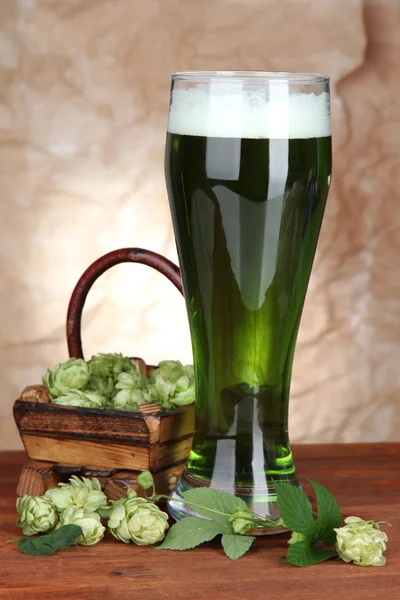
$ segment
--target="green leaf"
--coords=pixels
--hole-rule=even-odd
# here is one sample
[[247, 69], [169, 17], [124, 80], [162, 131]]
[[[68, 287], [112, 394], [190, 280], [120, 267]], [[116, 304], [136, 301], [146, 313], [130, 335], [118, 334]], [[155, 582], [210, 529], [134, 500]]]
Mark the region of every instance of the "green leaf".
[[81, 527], [77, 525], [73, 524], [68, 524], [63, 526], [49, 534], [42, 536], [41, 540], [45, 540], [45, 543], [52, 546], [56, 549], [65, 549], [72, 545], [82, 534], [83, 536], [83, 531]]
[[341, 526], [342, 518], [339, 507], [336, 500], [328, 490], [319, 484], [310, 480], [316, 494], [318, 507], [318, 517], [316, 522], [314, 519], [311, 504], [303, 491], [292, 485], [276, 483], [278, 506], [285, 525], [294, 532], [305, 535], [306, 539], [290, 544], [285, 562], [302, 567], [316, 564], [338, 555], [335, 549], [324, 548], [316, 545], [317, 541], [329, 546], [335, 545], [336, 537], [333, 528]]
[[335, 550], [319, 548], [308, 539], [290, 545], [286, 558], [286, 562], [301, 567], [305, 567], [322, 562], [330, 558], [338, 556], [337, 552]]
[[314, 481], [309, 480], [314, 489], [317, 498], [318, 512], [318, 518], [316, 523], [317, 529], [316, 535], [318, 540], [322, 541], [327, 545], [334, 545], [336, 541], [336, 534], [333, 528], [337, 528], [341, 526], [342, 522], [342, 516], [337, 502], [333, 495], [323, 486]]
[[313, 517], [313, 513], [311, 504], [305, 492], [298, 488], [297, 486], [284, 483], [275, 482], [275, 486], [277, 494], [277, 502], [280, 514], [286, 527], [293, 531], [315, 538], [317, 530], [316, 522]]
[[223, 534], [221, 541], [223, 547], [226, 555], [233, 560], [237, 559], [244, 555], [250, 548], [256, 538], [253, 536], [244, 536], [236, 534]]
[[175, 550], [181, 551], [191, 549], [203, 543], [211, 540], [219, 534], [227, 532], [228, 528], [214, 521], [197, 517], [189, 516], [179, 521], [171, 527], [163, 543], [156, 549]]
[[23, 537], [19, 539], [18, 546], [21, 552], [32, 555], [41, 556], [49, 556], [59, 549], [63, 549], [67, 548], [75, 542], [84, 533], [79, 525], [69, 524], [63, 526], [49, 534], [40, 536], [35, 538], [29, 538]]
[[34, 555], [39, 556], [46, 556], [51, 555], [54, 551], [52, 547], [41, 543], [41, 537], [35, 538], [31, 538], [21, 537], [18, 543], [18, 547], [20, 551], [26, 554]]
[[202, 516], [224, 525], [230, 525], [229, 518], [232, 514], [233, 509], [237, 507], [247, 509], [246, 503], [238, 497], [229, 493], [205, 487], [199, 487], [182, 493], [185, 500], [195, 511]]

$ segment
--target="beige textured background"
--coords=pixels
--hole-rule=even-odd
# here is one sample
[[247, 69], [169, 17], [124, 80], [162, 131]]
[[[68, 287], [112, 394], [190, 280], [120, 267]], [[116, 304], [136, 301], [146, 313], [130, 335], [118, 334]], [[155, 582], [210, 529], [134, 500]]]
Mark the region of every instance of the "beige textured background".
[[[335, 155], [334, 179], [297, 347], [291, 402], [291, 439], [304, 442], [400, 440], [400, 416], [400, 3], [392, 0], [371, 3], [358, 0], [132, 0], [0, 0], [0, 295], [0, 357], [1, 361], [0, 448], [21, 447], [12, 416], [12, 403], [24, 385], [38, 382], [45, 369], [66, 358], [64, 323], [69, 294], [84, 268], [104, 252], [123, 246], [144, 246], [176, 259], [163, 173], [163, 152], [171, 71], [188, 68], [292, 70], [319, 71], [331, 75]], [[86, 354], [114, 350], [142, 356], [149, 362], [167, 358], [192, 359], [183, 299], [165, 279], [141, 266], [125, 265], [110, 272], [95, 286], [87, 304], [83, 335]]]

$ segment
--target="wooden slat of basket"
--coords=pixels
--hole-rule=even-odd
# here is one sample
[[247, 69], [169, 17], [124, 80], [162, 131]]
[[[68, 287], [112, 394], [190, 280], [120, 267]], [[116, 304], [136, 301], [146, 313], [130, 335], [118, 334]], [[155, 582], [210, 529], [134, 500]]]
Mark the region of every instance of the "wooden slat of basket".
[[36, 435], [22, 434], [22, 439], [29, 457], [36, 460], [51, 460], [55, 462], [79, 466], [87, 464], [100, 469], [114, 469], [145, 470], [158, 471], [172, 464], [186, 459], [191, 449], [192, 437], [170, 442], [161, 446], [158, 444], [143, 446], [128, 444], [109, 443], [102, 441], [98, 442], [94, 441], [49, 437], [42, 435]]
[[163, 443], [192, 434], [194, 427], [194, 406], [189, 406], [172, 413], [161, 413], [149, 414], [70, 407], [61, 407], [51, 404], [43, 404], [18, 401], [14, 404], [14, 415], [21, 437], [25, 435], [49, 435], [57, 437], [75, 437], [79, 440], [83, 439], [116, 443], [122, 442], [148, 444]]
[[20, 400], [23, 402], [35, 402], [43, 404], [47, 404], [50, 403], [50, 399], [47, 387], [40, 385], [32, 385], [24, 388], [20, 396]]
[[[51, 404], [42, 404], [22, 402], [17, 401], [14, 406], [14, 416], [21, 435], [26, 434], [49, 434], [61, 437], [75, 436], [108, 440], [116, 441], [121, 440], [128, 442], [154, 443], [158, 441], [152, 420], [158, 417], [146, 417], [120, 411], [108, 411], [97, 409], [90, 409], [71, 407], [61, 407]], [[149, 428], [146, 419], [148, 418], [153, 427]]]
[[159, 404], [153, 403], [147, 403], [149, 404], [144, 404], [139, 407], [138, 410], [139, 413], [142, 414], [152, 415], [157, 413], [162, 412], [162, 408]]

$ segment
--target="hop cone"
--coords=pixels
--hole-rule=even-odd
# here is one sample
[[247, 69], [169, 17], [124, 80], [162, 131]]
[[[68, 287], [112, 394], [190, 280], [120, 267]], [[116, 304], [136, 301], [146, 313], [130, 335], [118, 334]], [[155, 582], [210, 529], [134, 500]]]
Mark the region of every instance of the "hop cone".
[[379, 524], [372, 521], [365, 521], [357, 517], [347, 517], [345, 520], [346, 525], [340, 528], [336, 528], [337, 540], [336, 546], [340, 557], [347, 563], [353, 561], [357, 566], [383, 566], [386, 560], [382, 553], [386, 550], [387, 534], [380, 531]]
[[60, 525], [75, 524], [81, 527], [84, 534], [78, 538], [75, 543], [84, 546], [90, 546], [96, 544], [103, 538], [106, 528], [102, 525], [100, 516], [97, 512], [87, 513], [83, 508], [79, 508], [75, 506], [71, 506], [63, 511], [60, 520]]
[[100, 482], [95, 478], [91, 479], [83, 478], [81, 479], [75, 476], [71, 476], [69, 483], [59, 483], [58, 487], [47, 490], [44, 497], [53, 503], [59, 513], [70, 507], [82, 508], [87, 513], [98, 512], [105, 515], [108, 505], [108, 500], [105, 494], [101, 490]]
[[72, 390], [62, 395], [57, 397], [53, 399], [53, 403], [64, 406], [69, 406], [89, 408], [103, 408], [106, 403], [106, 397], [95, 391], [90, 391]]
[[35, 497], [30, 495], [26, 495], [17, 499], [16, 504], [16, 509], [20, 516], [16, 524], [22, 528], [24, 535], [30, 536], [38, 533], [49, 532], [54, 529], [58, 522], [58, 517], [55, 507], [50, 500], [43, 497]]
[[157, 368], [152, 371], [150, 375], [150, 389], [151, 401], [158, 403], [166, 410], [176, 407], [181, 407], [193, 403], [195, 399], [194, 372], [192, 366], [184, 366], [178, 361], [162, 361]]
[[72, 390], [82, 390], [86, 385], [90, 376], [90, 369], [87, 363], [82, 359], [71, 358], [65, 362], [58, 364], [53, 371], [49, 370], [46, 373], [43, 378], [43, 384], [48, 388], [50, 397], [53, 399], [66, 394]]
[[253, 514], [250, 510], [243, 508], [238, 507], [233, 509], [232, 515], [229, 519], [230, 523], [231, 523], [235, 533], [240, 534], [246, 534], [249, 530], [254, 529], [257, 525], [255, 522]]
[[135, 371], [133, 372], [124, 372], [119, 374], [117, 382], [115, 386], [116, 390], [118, 390], [112, 401], [113, 409], [136, 412], [140, 406], [150, 401], [148, 390], [148, 380], [140, 373]]
[[168, 527], [168, 516], [163, 512], [154, 504], [149, 502], [142, 498], [137, 498], [135, 493], [131, 493], [128, 498], [119, 500], [113, 503], [109, 518], [108, 525], [109, 530], [114, 537], [125, 543], [133, 542], [139, 545], [148, 545], [153, 544], [162, 540]]

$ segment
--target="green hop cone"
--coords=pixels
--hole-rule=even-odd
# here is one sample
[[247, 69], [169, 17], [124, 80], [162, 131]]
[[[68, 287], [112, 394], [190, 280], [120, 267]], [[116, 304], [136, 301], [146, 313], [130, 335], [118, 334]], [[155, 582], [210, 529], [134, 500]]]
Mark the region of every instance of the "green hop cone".
[[174, 385], [167, 381], [165, 381], [159, 373], [150, 375], [149, 393], [151, 400], [151, 402], [159, 404], [163, 409], [168, 410], [172, 409], [172, 404], [171, 400], [173, 393], [174, 389]]
[[140, 373], [135, 371], [130, 373], [124, 372], [119, 374], [115, 387], [118, 391], [112, 401], [113, 407], [118, 410], [120, 410], [136, 412], [140, 406], [151, 401], [148, 392], [148, 380]]
[[16, 509], [20, 516], [16, 524], [23, 529], [23, 534], [28, 536], [40, 533], [49, 532], [54, 529], [58, 522], [58, 518], [56, 510], [53, 504], [47, 499], [43, 497], [35, 497], [30, 495], [26, 495], [17, 499], [16, 504]]
[[117, 539], [125, 543], [133, 542], [139, 545], [148, 545], [156, 543], [162, 540], [168, 527], [168, 516], [163, 512], [154, 504], [142, 499], [129, 494], [128, 498], [123, 499], [113, 502], [113, 506], [110, 512], [108, 524], [109, 531]]
[[173, 407], [180, 407], [185, 406], [191, 404], [195, 402], [195, 389], [193, 385], [187, 389], [180, 392], [176, 393], [172, 400]]
[[86, 389], [97, 392], [106, 398], [107, 403], [111, 401], [115, 391], [115, 385], [118, 379], [119, 374], [123, 372], [135, 372], [135, 367], [129, 358], [117, 353], [108, 353], [110, 354], [99, 353], [90, 359], [89, 364], [91, 375]]
[[304, 534], [295, 532], [292, 532], [291, 538], [287, 541], [289, 545], [297, 543], [302, 541], [307, 538], [306, 537]]
[[80, 390], [84, 388], [88, 382], [90, 375], [90, 369], [87, 363], [82, 359], [71, 358], [71, 359], [57, 365], [53, 371], [49, 370], [46, 373], [43, 378], [43, 384], [48, 388], [50, 397], [53, 399], [66, 394], [71, 390]]
[[70, 507], [82, 508], [87, 513], [91, 513], [97, 511], [103, 515], [107, 515], [108, 501], [106, 496], [101, 490], [100, 482], [95, 478], [90, 479], [84, 478], [81, 479], [75, 476], [71, 476], [69, 483], [59, 483], [58, 487], [47, 490], [45, 494], [46, 498], [53, 503], [59, 513]]
[[70, 478], [68, 483], [60, 483], [59, 485], [62, 487], [70, 487], [74, 489], [80, 488], [84, 488], [89, 491], [101, 491], [101, 486], [100, 481], [96, 478], [76, 477], [78, 476], [74, 475], [70, 477]]
[[237, 507], [232, 510], [232, 515], [229, 519], [235, 533], [240, 534], [245, 534], [250, 530], [256, 528], [257, 524], [254, 519], [253, 513], [249, 510], [244, 508]]
[[154, 486], [154, 480], [152, 474], [148, 471], [143, 471], [137, 478], [137, 480], [140, 486], [145, 490], [146, 490]]
[[115, 384], [120, 373], [125, 372], [135, 372], [135, 367], [131, 361], [130, 358], [126, 357], [119, 353], [99, 353], [91, 358], [89, 362], [90, 369], [93, 376], [101, 378], [104, 382], [112, 379]]
[[114, 381], [112, 378], [104, 379], [100, 377], [95, 375], [91, 375], [87, 385], [84, 392], [92, 392], [97, 394], [105, 399], [105, 404], [109, 403], [113, 395], [115, 389], [114, 385]]
[[56, 488], [51, 488], [46, 491], [44, 497], [55, 506], [57, 512], [61, 513], [64, 509], [73, 505], [73, 501], [74, 495], [72, 489], [61, 489], [58, 487]]
[[91, 391], [72, 390], [62, 395], [57, 397], [52, 400], [53, 403], [58, 405], [67, 406], [81, 407], [88, 408], [103, 408], [106, 403], [106, 397], [101, 395], [97, 392]]
[[102, 525], [100, 516], [97, 512], [87, 513], [83, 508], [79, 508], [76, 506], [70, 506], [63, 511], [60, 517], [59, 526], [70, 524], [75, 524], [81, 527], [84, 534], [78, 538], [75, 543], [84, 546], [90, 546], [96, 544], [103, 538], [106, 528]]
[[160, 404], [164, 409], [168, 410], [172, 408], [184, 406], [195, 402], [195, 390], [193, 365], [184, 366], [178, 361], [163, 361], [150, 373], [150, 384], [149, 389], [151, 397], [151, 401]]
[[346, 562], [352, 562], [359, 566], [383, 566], [387, 559], [382, 555], [386, 549], [387, 535], [380, 530], [379, 524], [372, 521], [365, 521], [357, 517], [352, 516], [345, 519], [345, 526], [335, 529], [337, 538], [336, 547], [340, 557]]

